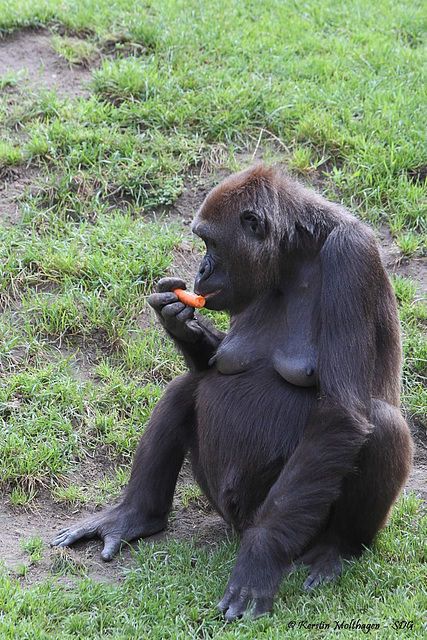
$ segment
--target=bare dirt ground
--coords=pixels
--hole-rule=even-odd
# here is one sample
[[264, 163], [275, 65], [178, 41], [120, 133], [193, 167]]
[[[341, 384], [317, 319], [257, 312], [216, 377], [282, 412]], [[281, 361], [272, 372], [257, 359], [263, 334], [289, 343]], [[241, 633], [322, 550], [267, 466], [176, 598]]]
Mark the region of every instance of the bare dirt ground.
[[51, 46], [51, 33], [46, 30], [26, 30], [12, 34], [4, 40], [0, 40], [0, 76], [5, 76], [8, 72], [19, 73], [21, 86], [25, 84], [30, 91], [38, 92], [42, 89], [50, 90], [54, 89], [59, 96], [77, 97], [90, 95], [85, 85], [91, 78], [91, 70], [81, 66], [71, 66], [65, 59], [60, 57]]
[[[107, 565], [99, 557], [101, 546], [100, 540], [78, 544], [71, 550], [49, 550], [49, 542], [59, 529], [81, 516], [80, 510], [57, 505], [47, 491], [40, 492], [29, 509], [15, 508], [6, 495], [0, 495], [0, 560], [17, 575], [22, 574], [22, 566], [26, 564], [25, 581], [27, 585], [36, 582], [68, 565], [68, 572], [73, 565], [77, 575], [83, 573], [97, 580], [120, 582], [124, 574], [119, 568], [129, 566], [135, 561], [130, 548], [125, 546], [120, 556]], [[90, 70], [79, 67], [72, 68], [51, 48], [49, 31], [44, 30], [25, 30], [0, 41], [0, 77], [11, 71], [20, 73], [20, 79], [15, 91], [38, 91], [43, 88], [54, 89], [62, 96], [83, 97], [90, 95], [86, 85], [90, 78]], [[213, 545], [230, 534], [230, 530], [221, 518], [215, 514], [203, 500], [185, 508], [180, 497], [183, 487], [192, 482], [190, 469], [187, 464], [181, 473], [172, 515], [167, 531], [149, 539], [164, 539], [170, 536], [181, 537], [197, 536], [200, 544]], [[35, 167], [19, 167], [0, 174], [0, 219], [8, 226], [19, 222], [21, 216], [19, 198], [25, 191], [41, 185], [47, 178]], [[407, 276], [418, 282], [420, 293], [427, 294], [427, 258], [409, 260], [401, 255], [388, 228], [383, 227], [379, 237], [383, 261], [389, 273], [396, 273]], [[406, 490], [414, 490], [427, 500], [427, 437], [425, 425], [413, 424], [412, 428], [416, 449], [414, 468], [406, 485]], [[188, 181], [188, 187], [168, 213], [172, 218], [179, 217], [187, 224], [211, 187], [211, 181], [206, 175]], [[87, 460], [73, 478], [74, 483], [89, 486], [112, 470], [105, 456], [99, 455], [92, 460]], [[174, 272], [185, 276], [189, 283], [193, 280], [199, 258], [189, 241], [184, 240], [176, 255]], [[42, 561], [36, 564], [30, 564], [21, 542], [38, 534], [47, 547]], [[80, 351], [75, 376], [91, 377], [91, 354]], [[150, 324], [148, 312], [140, 317], [140, 329], [147, 329]], [[226, 175], [226, 171], [216, 171], [216, 181]], [[64, 574], [59, 580], [66, 581], [71, 579]], [[14, 100], [14, 89], [9, 89], [10, 95]], [[315, 182], [321, 182], [321, 176], [316, 176]]]

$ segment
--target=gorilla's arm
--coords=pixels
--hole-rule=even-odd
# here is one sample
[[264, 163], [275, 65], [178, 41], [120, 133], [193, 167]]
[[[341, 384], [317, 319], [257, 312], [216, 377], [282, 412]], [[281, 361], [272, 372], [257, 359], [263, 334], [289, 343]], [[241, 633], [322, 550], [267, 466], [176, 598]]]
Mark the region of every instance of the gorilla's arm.
[[177, 288], [186, 288], [185, 282], [178, 278], [167, 277], [160, 280], [157, 286], [157, 293], [152, 294], [147, 300], [155, 311], [159, 321], [182, 353], [189, 369], [193, 371], [202, 371], [208, 368], [210, 360], [216, 352], [219, 345], [226, 335], [213, 327], [201, 316], [194, 316], [194, 308], [181, 303], [172, 291]]
[[230, 621], [243, 615], [250, 608], [254, 617], [269, 611], [282, 576], [292, 568], [292, 562], [300, 556], [308, 544], [313, 540], [327, 518], [331, 505], [339, 497], [344, 477], [354, 470], [357, 456], [368, 435], [370, 426], [367, 420], [343, 408], [329, 406], [313, 412], [303, 438], [257, 512], [253, 525], [243, 533], [241, 547], [223, 597], [218, 607]]
[[[379, 288], [385, 285], [382, 267], [373, 237], [361, 224], [337, 227], [330, 235], [321, 252], [322, 285], [320, 311], [319, 360], [318, 381], [320, 402], [311, 415], [300, 442], [258, 511], [252, 527], [246, 530], [242, 537], [242, 545], [223, 598], [218, 606], [229, 620], [241, 616], [252, 603], [254, 616], [268, 611], [281, 577], [315, 536], [327, 518], [331, 507], [340, 494], [344, 478], [354, 471], [361, 450], [373, 428], [370, 421], [372, 379], [376, 356], [375, 327], [376, 303]], [[382, 325], [386, 325], [386, 318], [380, 318]]]

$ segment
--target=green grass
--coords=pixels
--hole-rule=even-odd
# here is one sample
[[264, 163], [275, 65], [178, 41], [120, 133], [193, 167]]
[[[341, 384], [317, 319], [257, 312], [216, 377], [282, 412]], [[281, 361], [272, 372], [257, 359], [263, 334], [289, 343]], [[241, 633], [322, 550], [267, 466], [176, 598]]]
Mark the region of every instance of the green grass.
[[425, 297], [418, 294], [418, 289], [415, 283], [407, 278], [395, 277], [393, 281], [400, 308], [401, 319], [404, 330], [403, 352], [404, 358], [404, 381], [403, 400], [411, 409], [411, 414], [423, 423], [426, 419], [427, 393], [427, 343], [425, 330], [427, 322], [427, 305]]
[[[426, 53], [427, 14], [422, 0], [334, 1], [224, 0], [202, 3], [191, 0], [104, 1], [0, 0], [0, 34], [43, 26], [51, 30], [51, 47], [73, 68], [92, 68], [87, 97], [69, 98], [26, 85], [26, 75], [9, 69], [0, 79], [0, 181], [8, 184], [14, 176], [31, 175], [34, 183], [20, 192], [0, 192], [21, 208], [18, 225], [0, 224], [0, 483], [13, 509], [36, 513], [41, 488], [65, 508], [112, 501], [127, 482], [131, 458], [142, 431], [166, 383], [184, 369], [183, 362], [147, 312], [146, 297], [157, 280], [170, 271], [186, 228], [161, 216], [191, 182], [193, 188], [215, 182], [217, 168], [239, 169], [260, 149], [265, 159], [286, 162], [293, 173], [313, 182], [327, 196], [346, 205], [364, 220], [389, 226], [403, 254], [419, 259], [427, 255], [427, 227], [425, 106], [427, 102]], [[412, 498], [398, 504], [391, 523], [360, 563], [351, 563], [338, 585], [308, 596], [301, 591], [302, 571], [284, 581], [271, 616], [259, 621], [225, 625], [212, 606], [221, 598], [236, 551], [236, 539], [211, 547], [188, 542], [142, 546], [137, 568], [128, 570], [120, 587], [94, 583], [86, 576], [85, 566], [66, 553], [58, 554], [50, 567], [52, 578], [30, 588], [24, 581], [34, 562], [40, 563], [40, 544], [36, 538], [23, 541], [28, 560], [18, 570], [21, 582], [5, 570], [0, 581], [0, 637], [56, 639], [59, 628], [67, 638], [267, 638], [308, 637], [301, 623], [357, 619], [381, 625], [370, 637], [424, 637], [422, 617], [426, 609], [425, 521]], [[427, 303], [412, 280], [396, 276], [394, 283], [401, 313], [405, 354], [403, 400], [407, 417], [421, 425], [427, 421]], [[91, 466], [96, 454], [111, 461], [103, 479], [86, 486], [74, 472]], [[361, 634], [332, 628], [310, 632], [317, 638]], [[198, 501], [198, 489], [188, 484], [181, 497], [184, 506]], [[394, 631], [393, 620], [414, 620], [415, 630]], [[224, 314], [210, 314], [224, 330], [228, 321]], [[56, 575], [78, 576], [64, 587]]]
[[[28, 157], [41, 163], [53, 160], [68, 172], [83, 168], [90, 178], [101, 182], [101, 189], [127, 194], [148, 205], [170, 203], [182, 186], [180, 175], [190, 166], [199, 163], [215, 144], [222, 143], [238, 149], [259, 138], [263, 144], [274, 136], [294, 152], [297, 167], [309, 158], [312, 167], [328, 158], [336, 169], [330, 173], [328, 187], [369, 218], [388, 218], [398, 236], [414, 230], [418, 249], [425, 248], [426, 218], [425, 188], [416, 178], [426, 161], [425, 123], [426, 83], [425, 32], [426, 18], [422, 2], [394, 2], [382, 0], [371, 7], [363, 0], [355, 2], [293, 3], [253, 1], [249, 10], [238, 1], [219, 0], [210, 4], [171, 2], [136, 4], [131, 0], [122, 0], [111, 7], [105, 2], [101, 12], [93, 2], [79, 2], [57, 8], [54, 3], [27, 1], [1, 4], [3, 30], [47, 23], [55, 27], [59, 20], [71, 33], [90, 33], [88, 46], [116, 46], [117, 58], [106, 57], [92, 76], [93, 99], [70, 102], [47, 94], [33, 96], [3, 111], [7, 121], [26, 127], [28, 139], [5, 149], [3, 162], [13, 164]], [[53, 34], [53, 47], [68, 39]]]
[[90, 66], [91, 63], [96, 61], [96, 58], [100, 55], [97, 46], [86, 40], [57, 35], [52, 38], [52, 46], [58, 54], [67, 60], [71, 67], [76, 66]]
[[[344, 629], [352, 622], [372, 626], [368, 637], [387, 639], [391, 637], [424, 638], [426, 629], [425, 612], [427, 604], [425, 535], [427, 521], [414, 497], [401, 501], [395, 510], [391, 524], [378, 538], [374, 549], [366, 553], [361, 561], [350, 563], [336, 585], [330, 585], [311, 595], [302, 592], [305, 570], [299, 570], [283, 581], [271, 615], [254, 621], [245, 619], [235, 624], [226, 624], [213, 606], [221, 597], [238, 545], [234, 537], [213, 547], [186, 541], [150, 544], [141, 542], [136, 565], [125, 572], [120, 587], [94, 582], [82, 576], [85, 569], [66, 553], [60, 551], [54, 565], [56, 574], [81, 577], [63, 587], [54, 577], [28, 590], [4, 572], [0, 577], [0, 607], [3, 613], [0, 623], [2, 638], [57, 640], [60, 627], [61, 639], [88, 638], [134, 639], [149, 638], [162, 640], [176, 638], [267, 638], [272, 639], [317, 637], [328, 638], [345, 637], [360, 638], [365, 636], [362, 631]], [[40, 549], [37, 538], [25, 542], [25, 548], [35, 562]], [[411, 626], [398, 634], [395, 630], [396, 621], [407, 621]], [[307, 632], [306, 627], [311, 624], [323, 625], [322, 632]]]

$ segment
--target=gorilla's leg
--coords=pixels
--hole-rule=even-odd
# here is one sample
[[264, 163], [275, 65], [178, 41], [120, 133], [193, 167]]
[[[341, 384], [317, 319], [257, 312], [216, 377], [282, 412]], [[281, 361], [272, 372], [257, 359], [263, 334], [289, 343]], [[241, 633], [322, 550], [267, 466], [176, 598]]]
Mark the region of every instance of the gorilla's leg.
[[410, 471], [412, 460], [413, 447], [408, 427], [399, 410], [383, 401], [375, 399], [372, 403], [372, 412], [371, 421], [374, 427], [360, 453], [356, 471], [344, 479], [342, 493], [332, 509], [326, 530], [316, 545], [297, 561], [311, 566], [310, 574], [304, 584], [305, 590], [312, 590], [321, 583], [332, 581], [341, 573], [342, 561], [361, 555], [364, 547], [370, 545], [375, 535], [385, 524], [390, 510]]
[[122, 500], [119, 504], [61, 531], [52, 542], [52, 546], [68, 546], [80, 539], [98, 536], [104, 540], [104, 547], [101, 555], [104, 560], [110, 560], [120, 547], [121, 542], [153, 534], [165, 528], [173, 497], [177, 477], [196, 430], [195, 407], [195, 395], [198, 379], [195, 374], [189, 372], [177, 378], [171, 382], [154, 410], [151, 418], [142, 436], [134, 457], [130, 480]]

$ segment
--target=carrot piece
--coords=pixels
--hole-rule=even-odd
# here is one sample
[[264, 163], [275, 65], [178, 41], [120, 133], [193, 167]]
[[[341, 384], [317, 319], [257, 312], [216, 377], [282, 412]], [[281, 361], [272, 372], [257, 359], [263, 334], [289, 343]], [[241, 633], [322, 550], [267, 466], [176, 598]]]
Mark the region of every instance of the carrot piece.
[[172, 291], [175, 293], [180, 301], [189, 306], [196, 308], [201, 308], [205, 305], [206, 299], [202, 296], [178, 288]]

